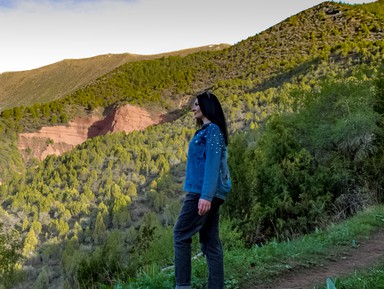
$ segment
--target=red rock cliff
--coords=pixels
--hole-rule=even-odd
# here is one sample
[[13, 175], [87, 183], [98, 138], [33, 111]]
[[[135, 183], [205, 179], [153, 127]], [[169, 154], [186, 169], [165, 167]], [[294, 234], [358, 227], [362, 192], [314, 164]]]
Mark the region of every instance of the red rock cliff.
[[115, 132], [119, 131], [130, 132], [136, 130], [142, 130], [150, 125], [160, 123], [161, 115], [151, 116], [147, 110], [130, 105], [126, 105], [112, 112], [103, 118], [99, 117], [77, 118], [72, 121], [66, 126], [43, 127], [38, 132], [32, 133], [27, 133], [19, 134], [18, 146], [25, 160], [35, 157], [42, 160], [49, 155], [54, 154], [59, 155], [74, 148], [75, 146], [84, 142], [89, 138], [105, 134], [109, 132]]

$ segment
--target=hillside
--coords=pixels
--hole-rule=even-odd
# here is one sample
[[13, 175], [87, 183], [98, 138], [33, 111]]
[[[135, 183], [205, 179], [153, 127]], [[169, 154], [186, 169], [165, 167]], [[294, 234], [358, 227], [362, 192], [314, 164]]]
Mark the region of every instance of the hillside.
[[219, 50], [229, 46], [224, 43], [219, 45], [212, 45], [153, 55], [139, 55], [126, 53], [122, 54], [111, 54], [103, 55], [82, 59], [68, 59], [39, 68], [27, 71], [0, 73], [0, 111], [17, 106], [29, 106], [38, 103], [43, 103], [50, 102], [63, 97], [85, 86], [94, 81], [101, 76], [126, 63], [130, 62], [153, 59], [175, 55], [183, 56], [200, 51], [210, 51]]
[[137, 107], [127, 105], [111, 111], [107, 116], [98, 116], [80, 117], [69, 122], [67, 126], [61, 126], [43, 127], [38, 132], [30, 133], [22, 133], [18, 135], [18, 149], [22, 152], [24, 161], [27, 162], [34, 158], [41, 160], [52, 154], [59, 155], [71, 150], [77, 145], [81, 144], [89, 138], [106, 135], [107, 133], [122, 132], [128, 133], [133, 131], [142, 130], [151, 125], [158, 124], [164, 121], [167, 117], [161, 114], [151, 115], [144, 109]]
[[[164, 114], [181, 109], [189, 102], [184, 97], [217, 83], [224, 86], [227, 79], [231, 89], [224, 93], [227, 97], [232, 93], [240, 95], [248, 94], [252, 97], [261, 91], [280, 86], [285, 83], [291, 83], [311, 85], [312, 80], [326, 77], [328, 71], [346, 74], [351, 74], [353, 69], [366, 63], [377, 65], [380, 61], [383, 48], [384, 24], [382, 19], [369, 12], [349, 6], [327, 2], [297, 14], [257, 35], [242, 41], [233, 47], [217, 46], [212, 47], [216, 52], [209, 53], [203, 52], [193, 54], [194, 50], [169, 54], [173, 56], [152, 61], [134, 62], [135, 58], [131, 58], [131, 64], [125, 64], [118, 67], [112, 72], [99, 77], [95, 82], [89, 81], [84, 88], [76, 90], [78, 85], [74, 86], [68, 79], [61, 84], [70, 86], [73, 92], [65, 97], [59, 102], [60, 112], [53, 111], [55, 122], [42, 116], [39, 122], [40, 126], [53, 124], [61, 119], [68, 120], [81, 116], [85, 113], [78, 110], [70, 113], [62, 111], [72, 111], [73, 107], [65, 109], [67, 103], [77, 103], [86, 108], [106, 107], [126, 102], [145, 106], [150, 110], [162, 110]], [[260, 106], [253, 117], [249, 116], [248, 124], [257, 125], [262, 122], [263, 117], [271, 112], [271, 107]], [[241, 107], [233, 116], [234, 128], [242, 128], [244, 124], [242, 115], [250, 108]], [[82, 69], [87, 70], [107, 56], [100, 56], [100, 58], [81, 60], [85, 63]], [[47, 82], [36, 73], [36, 82], [43, 81], [43, 91], [61, 87]], [[51, 66], [54, 75], [61, 75], [63, 64]], [[29, 131], [42, 128], [29, 128], [34, 122], [26, 122], [21, 131]], [[72, 77], [78, 82], [82, 80], [74, 73], [66, 73], [67, 77]], [[31, 86], [26, 85], [26, 91], [32, 91]], [[97, 67], [109, 67], [98, 63]], [[55, 94], [55, 98], [60, 98], [61, 94]], [[40, 110], [52, 110], [46, 107]]]
[[[2, 111], [0, 125], [0, 215], [7, 229], [16, 229], [13, 246], [20, 246], [22, 267], [18, 266], [19, 288], [98, 288], [103, 284], [111, 285], [118, 279], [134, 280], [139, 274], [172, 264], [172, 227], [179, 211], [188, 142], [195, 131], [189, 105], [196, 93], [209, 88], [220, 98], [227, 115], [231, 139], [229, 150], [234, 189], [223, 208], [223, 217], [227, 220], [223, 232], [225, 248], [233, 248], [240, 245], [252, 247], [273, 240], [287, 240], [343, 219], [372, 204], [383, 200], [383, 184], [379, 175], [383, 166], [382, 116], [384, 108], [380, 101], [384, 85], [381, 81], [384, 19], [364, 6], [353, 6], [331, 2], [326, 2], [293, 16], [263, 32], [223, 49], [133, 61], [121, 65], [78, 88], [70, 87], [71, 92], [47, 102], [13, 107]], [[131, 124], [136, 130], [111, 129], [113, 121], [121, 122], [128, 106], [138, 108], [148, 121], [142, 127], [129, 118], [123, 122]], [[107, 123], [95, 129], [103, 133], [89, 133], [98, 121]], [[42, 147], [52, 149], [53, 155], [42, 151]], [[166, 116], [163, 122], [158, 120], [161, 115]]]

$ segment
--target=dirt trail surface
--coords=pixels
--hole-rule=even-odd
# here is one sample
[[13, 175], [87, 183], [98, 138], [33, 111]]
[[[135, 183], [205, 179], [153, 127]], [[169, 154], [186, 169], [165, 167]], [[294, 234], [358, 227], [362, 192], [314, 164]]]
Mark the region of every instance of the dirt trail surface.
[[369, 237], [369, 238], [360, 240], [355, 247], [351, 246], [339, 255], [330, 260], [326, 261], [320, 266], [297, 270], [293, 270], [284, 274], [277, 279], [274, 283], [266, 285], [253, 286], [247, 287], [254, 289], [311, 289], [317, 286], [326, 284], [326, 279], [329, 277], [333, 279], [345, 275], [353, 273], [358, 270], [363, 270], [373, 265], [377, 262], [384, 259], [384, 229], [382, 229]]

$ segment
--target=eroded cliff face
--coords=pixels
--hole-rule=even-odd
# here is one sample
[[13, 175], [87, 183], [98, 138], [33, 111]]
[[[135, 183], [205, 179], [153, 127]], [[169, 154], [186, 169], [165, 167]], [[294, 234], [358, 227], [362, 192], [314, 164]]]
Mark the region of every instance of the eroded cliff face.
[[162, 115], [152, 115], [147, 111], [141, 108], [130, 105], [126, 105], [112, 112], [104, 117], [80, 117], [73, 120], [66, 126], [62, 126], [44, 127], [37, 132], [33, 133], [25, 133], [19, 134], [18, 146], [26, 162], [32, 158], [37, 158], [41, 160], [52, 154], [59, 155], [74, 148], [75, 146], [84, 142], [89, 138], [119, 131], [130, 132], [136, 130], [141, 130], [151, 125], [160, 123], [163, 120]]

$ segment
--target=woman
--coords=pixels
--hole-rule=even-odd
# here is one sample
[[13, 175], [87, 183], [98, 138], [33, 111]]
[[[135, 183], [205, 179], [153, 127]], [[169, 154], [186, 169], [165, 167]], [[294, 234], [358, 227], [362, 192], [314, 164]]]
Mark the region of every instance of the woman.
[[208, 91], [197, 96], [192, 108], [198, 129], [189, 144], [184, 190], [186, 194], [183, 205], [174, 228], [175, 271], [176, 281], [176, 289], [191, 289], [191, 248], [192, 236], [199, 231], [200, 248], [206, 257], [209, 275], [208, 282], [208, 289], [224, 289], [224, 274], [223, 253], [219, 233], [219, 209], [230, 189], [230, 181], [227, 163], [227, 154], [228, 136], [226, 122], [222, 108], [216, 96]]

